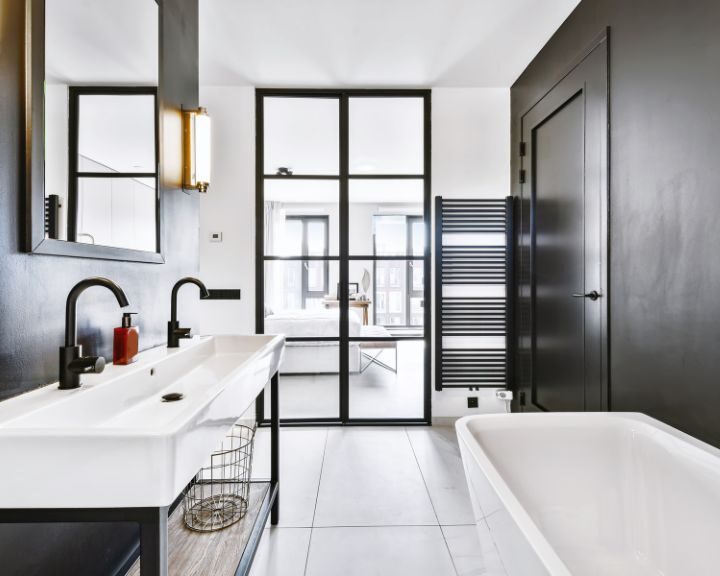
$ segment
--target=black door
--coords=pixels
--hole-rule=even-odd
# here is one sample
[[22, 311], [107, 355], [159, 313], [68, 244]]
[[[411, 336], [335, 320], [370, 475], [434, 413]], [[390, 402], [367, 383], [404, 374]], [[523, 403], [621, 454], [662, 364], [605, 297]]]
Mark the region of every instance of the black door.
[[524, 252], [529, 256], [531, 300], [530, 306], [531, 366], [530, 390], [524, 394], [529, 408], [550, 411], [578, 411], [607, 409], [606, 365], [607, 296], [606, 279], [607, 212], [607, 43], [603, 40], [580, 63], [522, 118], [522, 138], [525, 148], [522, 166], [525, 172], [525, 182], [522, 187], [523, 204], [530, 207], [528, 225], [520, 227], [528, 232], [529, 249]]

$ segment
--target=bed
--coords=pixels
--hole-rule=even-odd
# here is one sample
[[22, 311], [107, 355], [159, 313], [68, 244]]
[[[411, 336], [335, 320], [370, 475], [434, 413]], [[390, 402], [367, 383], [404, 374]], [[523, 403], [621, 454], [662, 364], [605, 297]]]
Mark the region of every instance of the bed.
[[[320, 309], [306, 310], [294, 309], [275, 312], [265, 317], [265, 334], [283, 334], [288, 338], [337, 338], [339, 334], [339, 309]], [[286, 343], [285, 355], [280, 370], [281, 374], [335, 374], [339, 372], [339, 341], [291, 341]], [[383, 326], [363, 326], [360, 317], [352, 310], [349, 316], [349, 337], [371, 336], [376, 337], [390, 335]], [[356, 373], [361, 371], [363, 354], [360, 342], [349, 342], [349, 372]]]

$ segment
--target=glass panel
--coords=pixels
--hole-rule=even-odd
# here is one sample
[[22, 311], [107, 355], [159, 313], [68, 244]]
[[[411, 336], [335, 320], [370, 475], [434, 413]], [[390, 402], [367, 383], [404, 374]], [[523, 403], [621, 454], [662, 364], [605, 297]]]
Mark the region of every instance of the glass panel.
[[339, 318], [335, 293], [338, 276], [338, 262], [320, 261], [282, 260], [284, 261], [266, 261], [265, 266], [265, 333], [282, 333], [289, 337], [339, 337], [338, 326]]
[[319, 180], [272, 180], [265, 180], [265, 255], [282, 256], [323, 256], [328, 255], [337, 256], [339, 248], [339, 185], [337, 181]]
[[374, 249], [375, 255], [406, 254], [407, 250], [407, 220], [405, 216], [389, 215], [374, 215], [373, 220]]
[[[350, 260], [349, 265], [350, 294], [349, 307], [349, 337], [400, 336], [422, 336], [424, 320], [424, 284], [423, 261], [399, 260]], [[358, 287], [358, 293], [354, 298], [352, 294], [354, 287]]]
[[[339, 276], [338, 263], [325, 261], [267, 261], [265, 265], [265, 308], [264, 331], [268, 334], [283, 334], [289, 338], [339, 338], [339, 309], [333, 293]], [[315, 341], [287, 342], [284, 358], [280, 368], [280, 413], [282, 418], [339, 418], [339, 340], [329, 341]], [[270, 418], [268, 385], [266, 403], [266, 417]]]
[[416, 240], [413, 224], [419, 218], [422, 225], [424, 188], [423, 180], [351, 180], [349, 184], [349, 249], [351, 255], [397, 255], [404, 256], [412, 253], [414, 243], [424, 242], [424, 235]]
[[[302, 342], [287, 342], [283, 359], [280, 368], [279, 388], [280, 418], [339, 418], [339, 342], [315, 341], [304, 341]], [[269, 383], [265, 389], [265, 418], [270, 419], [271, 393]]]
[[349, 372], [349, 412], [351, 418], [422, 418], [424, 405], [424, 362], [425, 348], [424, 341], [395, 341], [380, 340], [376, 341], [351, 341], [348, 348]]
[[[321, 292], [324, 296], [328, 290], [327, 280], [325, 272], [325, 262], [317, 261], [310, 261], [305, 264], [308, 276], [308, 291], [316, 293]], [[312, 301], [317, 303], [317, 298]]]
[[287, 169], [296, 175], [337, 175], [339, 171], [339, 99], [333, 98], [265, 97], [264, 102], [264, 174], [278, 174], [281, 168]]
[[157, 197], [154, 179], [110, 178], [79, 178], [78, 182], [77, 197], [77, 218], [76, 241], [86, 243], [148, 251], [156, 251], [156, 205]]
[[350, 174], [424, 174], [424, 100], [418, 97], [401, 97], [393, 98], [371, 97], [355, 97], [349, 99], [349, 164]]
[[422, 325], [424, 321], [424, 297], [410, 297], [410, 313], [411, 315], [410, 320], [411, 324], [416, 325]]
[[307, 254], [316, 256], [327, 255], [328, 251], [327, 233], [328, 231], [328, 221], [309, 219], [306, 221], [307, 237]]
[[418, 218], [413, 218], [409, 221], [411, 222], [411, 255], [416, 256], [423, 256], [424, 252], [426, 239], [425, 238], [425, 225], [422, 219]]
[[424, 276], [423, 261], [419, 260], [414, 261], [410, 261], [409, 265], [411, 268], [411, 290], [415, 292], [422, 292], [424, 289]]
[[78, 165], [80, 171], [97, 172], [131, 172], [152, 173], [156, 172], [155, 151], [155, 99], [153, 95], [115, 94], [117, 95], [81, 95], [78, 100]]
[[[300, 220], [295, 220], [284, 218], [284, 237], [276, 243], [285, 247], [298, 247], [300, 250], [297, 255], [303, 254], [301, 250], [303, 239], [303, 222]], [[266, 205], [266, 213], [272, 211], [273, 207]]]
[[402, 276], [402, 262], [398, 261], [380, 261], [375, 264], [376, 275], [380, 279], [379, 284], [383, 287], [377, 288], [375, 294], [378, 304], [375, 320], [379, 325], [388, 326], [403, 324], [404, 318], [404, 311], [402, 305], [402, 298], [403, 288], [401, 280]]

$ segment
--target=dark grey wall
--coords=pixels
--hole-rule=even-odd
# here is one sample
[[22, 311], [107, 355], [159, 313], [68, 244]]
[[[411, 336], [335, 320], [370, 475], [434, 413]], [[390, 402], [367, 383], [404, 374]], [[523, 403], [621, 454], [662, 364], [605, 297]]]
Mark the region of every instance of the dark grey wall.
[[[198, 199], [174, 188], [164, 189], [164, 231], [167, 264], [162, 265], [129, 263], [24, 254], [21, 250], [23, 177], [23, 67], [24, 2], [17, 0], [0, 0], [0, 198], [0, 399], [5, 399], [57, 380], [57, 351], [63, 340], [65, 299], [70, 288], [86, 276], [102, 275], [117, 281], [126, 291], [132, 307], [140, 313], [141, 347], [146, 348], [163, 343], [169, 312], [169, 300], [172, 284], [181, 276], [196, 273], [198, 268]], [[2, 574], [109, 574], [136, 542], [137, 531], [133, 525], [18, 525], [0, 527], [0, 553]], [[176, 118], [180, 106], [193, 107], [198, 106], [198, 0], [163, 0], [161, 63], [160, 72], [162, 113]], [[101, 289], [92, 289], [81, 297], [79, 305], [79, 334], [87, 352], [112, 356], [112, 329], [119, 324], [121, 313], [111, 294]], [[188, 289], [181, 293], [181, 318], [186, 325], [196, 325], [197, 291]], [[166, 122], [166, 138], [177, 138], [176, 123]], [[52, 470], [47, 470], [47, 482], [52, 483]]]
[[519, 195], [517, 180], [520, 117], [565, 73], [572, 62], [606, 26], [610, 27], [610, 280], [610, 399], [612, 411], [642, 411], [720, 447], [720, 380], [717, 369], [720, 350], [720, 190], [720, 3], [714, 0], [583, 0], [512, 87], [512, 137], [514, 194]]

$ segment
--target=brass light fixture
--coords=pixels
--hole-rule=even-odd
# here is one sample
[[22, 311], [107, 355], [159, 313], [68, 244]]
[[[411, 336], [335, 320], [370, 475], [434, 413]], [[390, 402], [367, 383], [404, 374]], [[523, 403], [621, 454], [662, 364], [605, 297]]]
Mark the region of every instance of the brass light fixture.
[[192, 110], [183, 110], [183, 154], [184, 158], [183, 177], [183, 188], [188, 189], [195, 189], [203, 193], [207, 192], [210, 182], [211, 154], [211, 119], [204, 107]]

